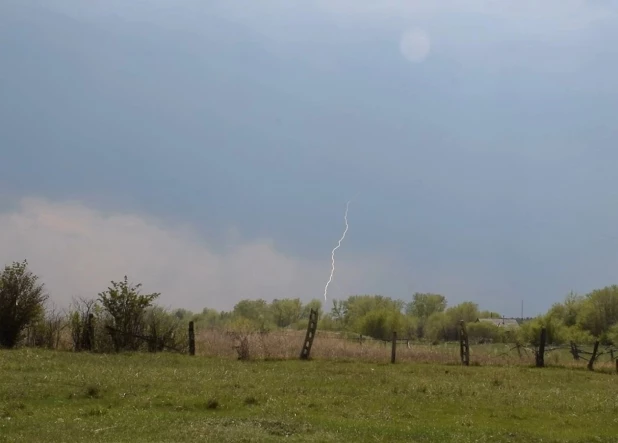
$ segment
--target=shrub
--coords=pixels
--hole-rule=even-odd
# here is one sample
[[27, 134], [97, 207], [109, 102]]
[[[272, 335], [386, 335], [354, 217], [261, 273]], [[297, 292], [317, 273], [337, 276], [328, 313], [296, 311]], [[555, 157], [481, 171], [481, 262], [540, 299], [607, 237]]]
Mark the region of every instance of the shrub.
[[116, 351], [125, 350], [137, 350], [142, 345], [142, 341], [136, 336], [143, 334], [144, 326], [144, 312], [160, 294], [159, 293], [145, 294], [140, 294], [140, 290], [141, 284], [133, 285], [128, 282], [127, 275], [122, 282], [111, 282], [111, 286], [105, 291], [99, 294], [99, 301], [108, 315], [107, 324]]
[[17, 344], [21, 334], [26, 326], [35, 319], [42, 310], [44, 304], [48, 297], [44, 290], [44, 285], [38, 282], [38, 277], [29, 271], [27, 261], [15, 262], [6, 266], [0, 275], [0, 347], [12, 348]]
[[468, 323], [466, 327], [467, 329], [468, 337], [472, 340], [479, 342], [484, 342], [489, 341], [494, 342], [498, 342], [502, 341], [503, 332], [500, 327], [492, 323], [486, 322], [475, 322], [471, 323]]

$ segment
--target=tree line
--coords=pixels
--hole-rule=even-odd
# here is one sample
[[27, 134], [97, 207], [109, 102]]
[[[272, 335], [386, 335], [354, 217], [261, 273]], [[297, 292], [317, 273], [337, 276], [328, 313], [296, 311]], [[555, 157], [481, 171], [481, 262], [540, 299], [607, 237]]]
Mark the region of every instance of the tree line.
[[445, 296], [433, 293], [414, 293], [408, 302], [380, 295], [353, 295], [343, 300], [333, 300], [329, 310], [317, 299], [304, 303], [298, 298], [266, 300], [240, 300], [229, 312], [205, 308], [200, 313], [182, 309], [168, 310], [156, 304], [159, 293], [141, 294], [141, 284], [132, 284], [126, 276], [120, 282], [112, 281], [110, 286], [93, 297], [76, 297], [67, 310], [61, 311], [55, 308], [39, 278], [29, 270], [27, 261], [8, 264], [0, 274], [0, 347], [10, 348], [20, 345], [57, 347], [63, 333], [69, 336], [74, 350], [96, 350], [100, 351], [177, 349], [186, 346], [188, 322], [193, 321], [196, 328], [220, 329], [231, 332], [266, 332], [282, 329], [305, 329], [311, 309], [318, 311], [320, 330], [362, 335], [387, 341], [395, 331], [400, 337], [432, 343], [457, 340], [459, 321], [466, 321], [469, 338], [481, 342], [518, 342], [524, 344], [535, 344], [541, 328], [546, 327], [549, 343], [560, 344], [571, 341], [584, 344], [598, 340], [605, 344], [618, 344], [618, 285], [608, 286], [583, 295], [569, 293], [562, 302], [554, 304], [546, 314], [526, 319], [517, 319], [517, 327], [498, 326], [491, 322], [476, 322], [481, 318], [501, 318], [500, 313], [483, 310], [471, 300], [450, 306]]

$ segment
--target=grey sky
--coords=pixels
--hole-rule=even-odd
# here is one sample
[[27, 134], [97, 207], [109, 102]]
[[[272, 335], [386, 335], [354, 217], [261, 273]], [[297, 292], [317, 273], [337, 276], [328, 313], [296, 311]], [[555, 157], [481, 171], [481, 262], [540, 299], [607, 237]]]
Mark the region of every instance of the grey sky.
[[28, 258], [58, 302], [104, 289], [107, 281], [128, 275], [163, 294], [164, 303], [173, 306], [230, 308], [239, 298], [320, 297], [330, 269], [330, 251], [342, 232], [344, 203], [351, 198], [349, 236], [336, 256], [341, 267], [331, 288], [333, 298], [353, 293], [378, 293], [406, 299], [415, 291], [443, 292], [452, 304], [467, 299], [509, 315], [517, 315], [522, 298], [530, 315], [541, 311], [573, 289], [582, 292], [614, 282], [618, 266], [618, 188], [615, 177], [618, 103], [618, 5], [609, 1], [467, 1], [441, 2], [419, 1], [317, 0], [294, 4], [280, 0], [259, 2], [176, 0], [127, 1], [5, 0], [0, 5], [0, 254], [3, 262]]

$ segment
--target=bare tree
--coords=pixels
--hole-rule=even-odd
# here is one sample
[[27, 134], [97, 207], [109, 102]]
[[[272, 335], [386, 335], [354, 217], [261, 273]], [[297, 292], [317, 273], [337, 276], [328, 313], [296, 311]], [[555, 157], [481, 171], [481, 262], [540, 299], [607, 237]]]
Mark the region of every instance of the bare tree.
[[95, 316], [95, 310], [98, 302], [94, 299], [90, 299], [83, 297], [74, 297], [69, 312], [71, 336], [74, 350], [78, 352], [84, 350], [93, 350], [94, 346], [95, 332], [94, 326]]

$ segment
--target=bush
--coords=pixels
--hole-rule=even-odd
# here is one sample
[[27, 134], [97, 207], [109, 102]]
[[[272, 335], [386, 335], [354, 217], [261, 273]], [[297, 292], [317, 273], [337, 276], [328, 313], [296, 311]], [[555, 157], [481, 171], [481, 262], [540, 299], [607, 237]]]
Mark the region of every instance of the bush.
[[503, 330], [498, 326], [492, 323], [486, 322], [474, 322], [472, 323], [468, 323], [466, 327], [469, 339], [479, 342], [501, 342], [503, 337]]
[[159, 293], [145, 294], [140, 294], [140, 290], [141, 284], [133, 285], [128, 282], [127, 275], [122, 282], [111, 282], [111, 286], [105, 291], [99, 294], [99, 300], [107, 315], [106, 324], [115, 347], [116, 351], [125, 350], [138, 350], [143, 341], [136, 336], [143, 335], [144, 329], [144, 314], [146, 310], [159, 295]]
[[518, 339], [521, 343], [530, 344], [535, 347], [539, 347], [541, 329], [545, 326], [547, 337], [547, 344], [559, 345], [568, 342], [568, 330], [560, 320], [551, 316], [547, 316], [545, 317], [538, 317], [532, 320], [523, 323], [520, 328], [518, 336]]
[[150, 352], [162, 351], [167, 348], [172, 349], [186, 348], [188, 345], [188, 338], [187, 333], [188, 325], [188, 321], [183, 322], [176, 316], [162, 308], [157, 306], [153, 306], [145, 311], [144, 316], [144, 323], [148, 332], [148, 335], [151, 339], [148, 345]]
[[379, 309], [367, 313], [359, 319], [357, 329], [359, 333], [376, 339], [387, 340], [391, 340], [394, 331], [402, 336], [406, 328], [406, 317], [400, 312], [387, 309]]
[[268, 329], [263, 328], [261, 322], [258, 320], [250, 320], [246, 318], [240, 317], [232, 322], [228, 327], [227, 334], [235, 341], [234, 348], [237, 352], [239, 360], [248, 360], [251, 358], [250, 339], [255, 336], [268, 334]]
[[29, 271], [27, 261], [15, 262], [6, 266], [0, 275], [0, 347], [13, 348], [18, 342], [21, 334], [26, 326], [33, 321], [42, 310], [48, 296], [44, 291], [44, 285], [38, 282], [38, 277]]

